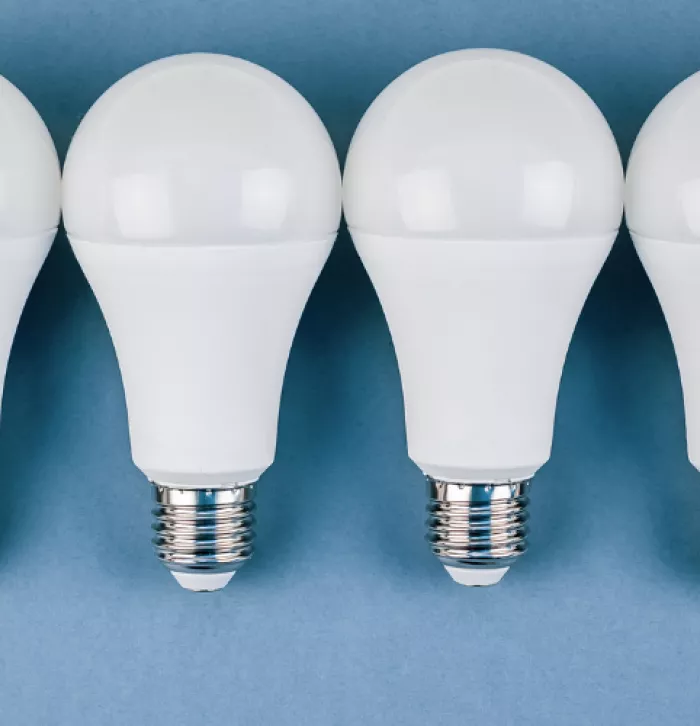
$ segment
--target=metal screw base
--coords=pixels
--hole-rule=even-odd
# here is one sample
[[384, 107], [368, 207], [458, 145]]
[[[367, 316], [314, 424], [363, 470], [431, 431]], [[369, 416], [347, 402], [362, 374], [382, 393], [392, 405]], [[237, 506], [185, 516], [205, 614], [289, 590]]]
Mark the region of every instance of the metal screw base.
[[156, 533], [152, 541], [158, 558], [172, 572], [192, 574], [209, 574], [232, 573], [241, 567], [253, 554], [254, 499], [254, 484], [233, 486], [229, 488], [183, 489], [153, 482], [153, 489], [156, 505], [153, 510], [155, 521], [152, 526]]
[[427, 508], [429, 513], [427, 538], [433, 552], [447, 568], [494, 569], [507, 568], [527, 550], [528, 493], [530, 480], [499, 483], [471, 484], [440, 481], [427, 476], [429, 503]]

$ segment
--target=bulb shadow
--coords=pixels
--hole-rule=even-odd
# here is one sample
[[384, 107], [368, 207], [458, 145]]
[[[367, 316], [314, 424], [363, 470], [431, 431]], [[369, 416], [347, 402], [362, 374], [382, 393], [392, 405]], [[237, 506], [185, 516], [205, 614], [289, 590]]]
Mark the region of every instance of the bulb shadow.
[[256, 557], [236, 577], [250, 581], [291, 570], [310, 578], [320, 559], [325, 568], [341, 562], [370, 574], [374, 570], [406, 576], [435, 563], [423, 539], [425, 496], [421, 474], [407, 458], [400, 381], [394, 351], [386, 323], [373, 289], [349, 238], [344, 228], [305, 312], [291, 353], [282, 400], [276, 461], [258, 484]]
[[2, 425], [0, 429], [0, 468], [3, 480], [3, 505], [0, 509], [0, 562], [7, 562], [25, 542], [34, 540], [39, 547], [49, 545], [41, 539], [49, 537], [54, 524], [49, 505], [53, 498], [54, 470], [63, 466], [61, 440], [68, 424], [64, 417], [65, 409], [70, 409], [71, 389], [63, 355], [66, 334], [74, 324], [77, 308], [84, 292], [81, 288], [79, 271], [70, 253], [63, 233], [59, 234], [24, 308], [11, 353], [2, 401]]
[[[28, 542], [41, 551], [50, 553], [57, 549], [103, 570], [132, 581], [147, 569], [150, 537], [148, 487], [129, 459], [129, 448], [121, 380], [107, 329], [90, 290], [61, 231], [38, 278], [21, 318], [8, 369], [0, 430], [0, 463], [3, 479], [3, 506], [0, 510], [0, 567], [10, 564]], [[113, 422], [123, 420], [123, 426], [116, 430]], [[142, 480], [139, 485], [124, 480]]]
[[638, 524], [631, 530], [638, 538], [640, 566], [652, 568], [654, 576], [678, 579], [700, 586], [700, 477], [688, 461], [682, 391], [674, 348], [658, 301], [631, 244], [628, 244], [630, 267], [634, 266], [640, 282], [627, 307], [625, 317], [629, 331], [625, 346], [620, 342], [620, 371], [616, 405], [610, 409], [625, 436], [619, 437], [626, 470], [632, 475], [622, 483], [627, 501], [637, 501]]
[[647, 282], [627, 234], [623, 230], [590, 294], [573, 337], [563, 374], [557, 408], [552, 458], [535, 477], [532, 489], [530, 551], [518, 567], [522, 573], [542, 575], [540, 571], [546, 567], [551, 573], [596, 556], [619, 538], [616, 532], [627, 529], [627, 522], [618, 518], [635, 516], [635, 511], [625, 503], [640, 500], [636, 462], [640, 451], [649, 448], [651, 432], [645, 430], [638, 400], [637, 368], [641, 350], [647, 343], [651, 301]]
[[354, 351], [355, 342], [368, 314], [368, 281], [345, 230], [343, 229], [305, 309], [290, 355], [281, 402], [277, 451], [274, 464], [259, 482], [257, 494], [257, 526], [256, 557], [236, 576], [250, 580], [267, 575], [269, 569], [276, 571], [287, 570], [302, 558], [314, 559], [314, 554], [327, 536], [327, 526], [337, 505], [352, 506], [353, 497], [346, 496], [349, 490], [360, 498], [350, 467], [345, 466], [347, 453], [337, 451], [348, 445], [346, 434], [352, 423], [347, 421], [348, 399], [355, 396], [348, 382], [352, 377], [352, 367], [357, 357]]
[[[651, 287], [635, 255], [633, 260], [643, 284], [626, 314], [629, 331], [625, 347], [619, 350], [620, 373], [616, 396], [616, 404], [610, 410], [624, 436], [619, 437], [624, 464], [622, 470], [630, 475], [620, 482], [618, 517], [623, 515], [628, 502], [636, 502], [637, 524], [628, 528], [638, 539], [633, 543], [639, 550], [640, 567], [651, 568], [655, 577], [675, 577], [700, 586], [700, 479], [688, 461], [685, 437], [683, 401], [675, 353], [663, 315]], [[629, 244], [630, 256], [635, 254]]]
[[[587, 305], [572, 349], [571, 364], [563, 380], [553, 464], [575, 474], [575, 492], [566, 494], [567, 505], [549, 506], [549, 518], [558, 520], [547, 547], [572, 554], [574, 547], [596, 550], [599, 558], [603, 551], [614, 551], [619, 566], [647, 577], [684, 580], [700, 586], [700, 479], [687, 462], [680, 382], [673, 348], [660, 308], [627, 233], [624, 229]], [[557, 446], [557, 434], [570, 445]], [[562, 482], [570, 490], [570, 481]]]

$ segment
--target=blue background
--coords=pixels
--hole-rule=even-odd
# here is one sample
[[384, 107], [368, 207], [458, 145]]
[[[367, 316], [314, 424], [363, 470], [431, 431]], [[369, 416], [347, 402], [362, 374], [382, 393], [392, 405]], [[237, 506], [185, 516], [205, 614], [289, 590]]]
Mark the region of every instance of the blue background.
[[[700, 476], [686, 460], [681, 392], [674, 355], [659, 309], [625, 232], [621, 235], [581, 319], [564, 372], [552, 458], [534, 484], [531, 551], [497, 589], [465, 590], [452, 583], [422, 541], [425, 498], [421, 474], [406, 458], [399, 377], [388, 332], [365, 274], [344, 231], [307, 309], [291, 356], [283, 399], [277, 461], [259, 486], [259, 552], [224, 592], [208, 596], [183, 592], [150, 553], [150, 488], [130, 460], [122, 387], [109, 336], [91, 294], [61, 233], [25, 310], [7, 376], [0, 444], [0, 723], [23, 726], [77, 724], [363, 724], [696, 724], [700, 707]], [[496, 46], [528, 52], [561, 68], [588, 91], [609, 119], [625, 158], [644, 119], [667, 90], [700, 67], [700, 8], [696, 0], [529, 0], [381, 0], [65, 0], [0, 0], [0, 72], [24, 91], [47, 121], [62, 156], [82, 115], [105, 89], [133, 68], [164, 55], [197, 50], [228, 52], [264, 65], [296, 86], [318, 110], [343, 157], [354, 128], [376, 94], [403, 70], [431, 55], [461, 47]]]

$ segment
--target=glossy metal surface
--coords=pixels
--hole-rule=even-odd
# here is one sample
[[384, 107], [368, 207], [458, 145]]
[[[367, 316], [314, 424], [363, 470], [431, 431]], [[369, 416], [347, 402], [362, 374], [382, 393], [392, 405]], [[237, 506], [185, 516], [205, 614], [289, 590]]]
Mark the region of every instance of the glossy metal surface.
[[447, 482], [427, 477], [429, 502], [428, 533], [427, 537], [433, 552], [446, 567], [483, 568], [506, 568], [527, 550], [528, 495], [530, 480], [498, 483], [471, 484]]
[[253, 554], [254, 500], [254, 483], [230, 488], [186, 489], [153, 483], [153, 491], [156, 505], [153, 511], [155, 518], [153, 544], [158, 558], [172, 571], [202, 574], [232, 572], [240, 568]]

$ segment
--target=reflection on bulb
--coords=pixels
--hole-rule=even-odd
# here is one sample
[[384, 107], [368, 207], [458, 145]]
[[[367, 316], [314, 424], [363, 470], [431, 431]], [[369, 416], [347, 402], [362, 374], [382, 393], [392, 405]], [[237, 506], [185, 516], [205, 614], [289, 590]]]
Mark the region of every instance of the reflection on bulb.
[[625, 206], [627, 223], [637, 251], [657, 294], [672, 336], [681, 376], [685, 408], [688, 450], [691, 463], [700, 470], [700, 337], [697, 331], [697, 316], [700, 308], [700, 139], [698, 132], [700, 117], [700, 74], [695, 74], [673, 89], [656, 107], [643, 126], [634, 145], [627, 170]]
[[119, 232], [127, 239], [159, 240], [166, 239], [175, 233], [175, 222], [171, 199], [169, 193], [167, 176], [163, 174], [151, 175], [137, 173], [120, 176], [113, 181], [114, 215]]
[[301, 313], [335, 239], [340, 215], [340, 177], [336, 155], [325, 128], [307, 102], [279, 77], [251, 63], [221, 55], [194, 54], [163, 59], [133, 72], [108, 90], [85, 117], [70, 147], [64, 174], [64, 217], [71, 244], [97, 298], [113, 338], [125, 387], [133, 460], [155, 485], [156, 553], [187, 590], [221, 589], [252, 552], [253, 484], [273, 461], [281, 387], [290, 348]]
[[544, 229], [560, 230], [566, 228], [571, 211], [574, 195], [575, 179], [570, 166], [560, 161], [550, 161], [526, 166], [523, 171], [523, 202], [522, 217], [526, 222]]
[[396, 350], [404, 394], [409, 454], [429, 481], [429, 537], [433, 550], [456, 581], [469, 586], [495, 584], [525, 548], [529, 480], [550, 456], [555, 408], [562, 366], [582, 306], [616, 236], [622, 213], [622, 167], [613, 135], [594, 103], [575, 83], [554, 68], [527, 56], [499, 50], [470, 50], [444, 54], [417, 65], [389, 85], [368, 109], [352, 140], [344, 175], [345, 215], [356, 247], [380, 298]]

